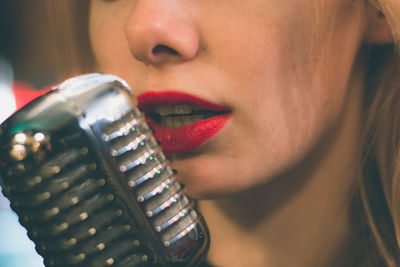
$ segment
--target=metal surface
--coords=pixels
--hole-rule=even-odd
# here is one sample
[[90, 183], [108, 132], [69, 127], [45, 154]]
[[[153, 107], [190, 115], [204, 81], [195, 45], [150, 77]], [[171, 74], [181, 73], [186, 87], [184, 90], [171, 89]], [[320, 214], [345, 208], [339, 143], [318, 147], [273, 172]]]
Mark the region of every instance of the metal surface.
[[46, 266], [197, 266], [204, 258], [209, 246], [208, 230], [193, 201], [185, 196], [166, 160], [165, 156], [154, 139], [142, 115], [137, 108], [129, 88], [125, 82], [112, 75], [90, 74], [67, 80], [56, 89], [29, 104], [1, 125], [0, 158], [3, 192], [10, 200], [12, 209], [16, 211], [22, 224], [27, 228], [29, 237], [35, 242], [37, 251], [44, 257]]

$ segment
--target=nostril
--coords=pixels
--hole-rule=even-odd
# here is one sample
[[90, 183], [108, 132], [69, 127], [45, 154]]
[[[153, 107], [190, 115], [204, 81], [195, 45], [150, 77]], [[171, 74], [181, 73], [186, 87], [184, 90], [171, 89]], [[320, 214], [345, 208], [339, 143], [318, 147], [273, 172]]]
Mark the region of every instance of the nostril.
[[172, 55], [178, 55], [179, 53], [175, 50], [167, 46], [163, 45], [158, 45], [154, 47], [152, 51], [152, 54], [155, 55], [163, 54], [164, 53]]

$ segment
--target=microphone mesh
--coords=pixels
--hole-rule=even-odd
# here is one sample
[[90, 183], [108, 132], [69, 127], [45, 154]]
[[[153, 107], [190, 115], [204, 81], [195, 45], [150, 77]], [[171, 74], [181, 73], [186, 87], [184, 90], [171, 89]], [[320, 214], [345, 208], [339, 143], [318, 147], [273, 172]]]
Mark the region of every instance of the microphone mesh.
[[[207, 228], [194, 202], [185, 196], [182, 187], [175, 179], [175, 175], [147, 125], [143, 116], [131, 101], [131, 96], [124, 83], [114, 79], [101, 80], [102, 76], [92, 74], [67, 81], [64, 85], [30, 104], [6, 121], [1, 128], [1, 141], [0, 158], [3, 192], [10, 200], [12, 209], [19, 215], [20, 223], [27, 228], [29, 237], [35, 242], [38, 253], [42, 255], [46, 266], [193, 266], [201, 262], [208, 248], [209, 241]], [[83, 89], [81, 94], [78, 87]]]

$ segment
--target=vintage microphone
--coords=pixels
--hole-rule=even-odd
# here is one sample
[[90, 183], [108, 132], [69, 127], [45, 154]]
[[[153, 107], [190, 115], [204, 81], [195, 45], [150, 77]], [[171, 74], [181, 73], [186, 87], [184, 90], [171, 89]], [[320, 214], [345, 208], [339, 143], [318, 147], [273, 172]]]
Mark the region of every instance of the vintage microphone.
[[69, 79], [55, 89], [36, 99], [15, 113], [0, 126], [0, 181], [4, 195], [10, 200], [11, 208], [18, 214], [20, 223], [28, 230], [28, 235], [35, 243], [37, 252], [42, 255], [46, 266], [197, 266], [205, 258], [209, 245], [209, 234], [205, 223], [194, 202], [185, 196], [182, 185], [176, 182], [175, 173], [169, 166], [167, 161], [135, 103], [127, 83], [114, 75], [88, 74]]

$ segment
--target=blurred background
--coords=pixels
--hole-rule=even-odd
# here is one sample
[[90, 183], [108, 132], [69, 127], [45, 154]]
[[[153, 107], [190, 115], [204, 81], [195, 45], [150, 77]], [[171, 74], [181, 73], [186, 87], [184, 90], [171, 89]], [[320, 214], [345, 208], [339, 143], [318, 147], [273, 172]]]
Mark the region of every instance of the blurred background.
[[49, 84], [54, 82], [55, 70], [53, 62], [54, 54], [52, 47], [50, 32], [50, 26], [47, 22], [45, 4], [45, 0], [0, 0], [0, 57], [8, 61], [13, 67], [15, 80], [25, 81], [31, 84], [37, 88], [41, 88]]
[[[6, 93], [13, 81], [24, 81], [36, 88], [42, 88], [48, 85], [55, 83], [54, 52], [51, 48], [52, 44], [49, 32], [49, 25], [47, 22], [45, 4], [44, 0], [0, 0], [0, 96]], [[17, 217], [9, 207], [9, 203], [0, 192], [0, 267], [43, 267], [42, 258], [36, 254], [33, 243], [27, 238], [26, 231], [19, 225]], [[0, 97], [0, 106], [4, 107], [9, 104], [7, 98]]]

